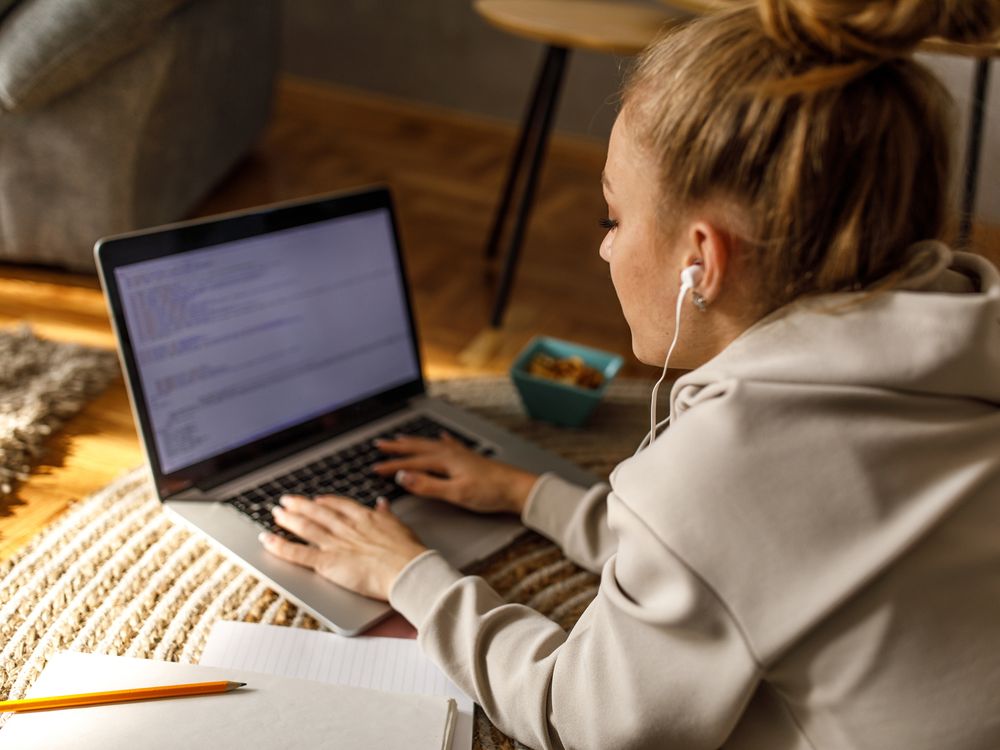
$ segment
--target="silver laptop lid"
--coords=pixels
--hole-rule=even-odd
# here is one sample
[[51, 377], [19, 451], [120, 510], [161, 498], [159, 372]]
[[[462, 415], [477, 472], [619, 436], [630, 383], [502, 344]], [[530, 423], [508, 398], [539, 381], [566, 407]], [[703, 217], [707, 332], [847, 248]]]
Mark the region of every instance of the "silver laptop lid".
[[385, 187], [346, 195], [339, 194], [139, 232], [100, 241], [95, 250], [136, 417], [159, 494], [162, 500], [193, 487], [206, 489], [388, 413], [424, 391], [420, 357], [391, 198]]

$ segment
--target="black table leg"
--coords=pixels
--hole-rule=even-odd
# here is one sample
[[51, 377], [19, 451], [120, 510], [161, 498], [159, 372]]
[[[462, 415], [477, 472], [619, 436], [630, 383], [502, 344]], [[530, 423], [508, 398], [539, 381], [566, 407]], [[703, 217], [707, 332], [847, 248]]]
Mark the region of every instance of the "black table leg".
[[550, 133], [568, 58], [568, 49], [549, 45], [523, 125], [522, 130], [487, 245], [487, 257], [495, 256], [522, 170], [527, 166], [527, 173], [518, 195], [513, 225], [505, 254], [502, 272], [494, 302], [491, 324], [494, 328], [500, 327], [508, 300], [524, 234], [534, 198], [534, 193]]
[[965, 168], [965, 182], [962, 200], [958, 247], [964, 248], [970, 245], [977, 187], [982, 138], [991, 58], [981, 58], [977, 62], [970, 116]]

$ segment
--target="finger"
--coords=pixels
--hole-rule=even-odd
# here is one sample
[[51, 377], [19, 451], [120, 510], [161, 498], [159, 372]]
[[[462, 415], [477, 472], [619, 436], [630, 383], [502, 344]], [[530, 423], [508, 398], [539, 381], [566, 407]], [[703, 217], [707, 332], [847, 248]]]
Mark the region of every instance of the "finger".
[[446, 431], [442, 430], [440, 434], [441, 443], [442, 442], [449, 444], [452, 446], [462, 447], [465, 448], [466, 446], [462, 443], [450, 433]]
[[407, 471], [399, 471], [394, 479], [398, 484], [413, 494], [430, 497], [435, 497], [447, 500], [457, 500], [457, 490], [453, 480], [437, 478], [421, 472]]
[[307, 568], [315, 568], [320, 552], [317, 548], [292, 542], [267, 532], [262, 532], [258, 538], [268, 552], [282, 559]]
[[423, 455], [389, 460], [372, 464], [369, 469], [383, 475], [396, 472], [401, 469], [409, 469], [429, 471], [448, 472], [448, 467], [441, 457], [432, 455]]
[[282, 527], [294, 533], [301, 538], [319, 547], [327, 545], [331, 539], [329, 531], [323, 527], [303, 516], [275, 505], [272, 511], [275, 521]]
[[314, 502], [336, 513], [338, 513], [345, 518], [357, 522], [364, 520], [367, 514], [372, 513], [369, 509], [353, 499], [334, 495], [318, 495]]
[[343, 517], [328, 507], [306, 497], [295, 495], [283, 495], [279, 500], [281, 506], [312, 521], [320, 526], [335, 532], [337, 528], [343, 526]]

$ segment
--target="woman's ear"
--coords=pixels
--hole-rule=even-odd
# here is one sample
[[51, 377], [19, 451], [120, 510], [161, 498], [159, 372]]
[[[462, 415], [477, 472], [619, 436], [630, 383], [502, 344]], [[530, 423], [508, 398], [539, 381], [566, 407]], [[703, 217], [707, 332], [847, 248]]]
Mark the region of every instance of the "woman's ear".
[[705, 300], [709, 304], [718, 299], [722, 291], [726, 273], [733, 256], [734, 242], [732, 235], [720, 229], [717, 225], [705, 220], [699, 220], [691, 224], [688, 231], [688, 247], [684, 262], [685, 266], [692, 265], [700, 265], [703, 271], [701, 280], [695, 289]]

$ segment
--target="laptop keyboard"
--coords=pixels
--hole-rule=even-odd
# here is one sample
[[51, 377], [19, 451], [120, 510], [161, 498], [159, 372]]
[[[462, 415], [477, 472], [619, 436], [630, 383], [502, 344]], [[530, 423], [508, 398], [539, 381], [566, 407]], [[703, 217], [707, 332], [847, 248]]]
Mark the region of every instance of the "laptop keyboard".
[[350, 497], [367, 506], [373, 507], [377, 498], [382, 495], [391, 501], [407, 493], [390, 477], [383, 477], [371, 471], [370, 465], [391, 457], [374, 447], [372, 440], [379, 438], [390, 438], [399, 434], [437, 439], [443, 430], [469, 448], [486, 455], [492, 455], [492, 449], [480, 450], [479, 442], [445, 427], [427, 416], [418, 416], [378, 435], [371, 437], [242, 493], [225, 501], [252, 519], [262, 528], [292, 541], [302, 541], [299, 537], [276, 524], [271, 511], [283, 494], [296, 494], [310, 496], [321, 494], [334, 494]]

